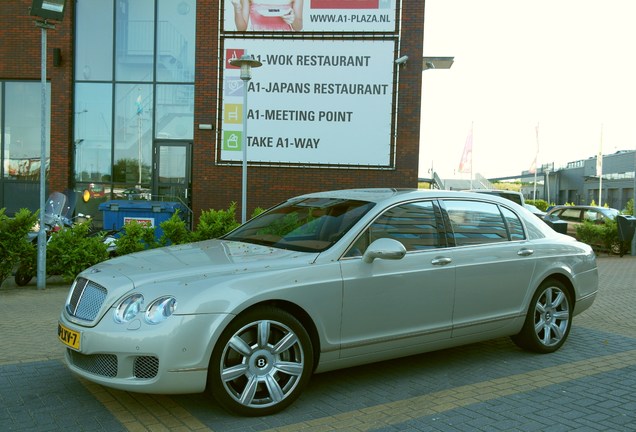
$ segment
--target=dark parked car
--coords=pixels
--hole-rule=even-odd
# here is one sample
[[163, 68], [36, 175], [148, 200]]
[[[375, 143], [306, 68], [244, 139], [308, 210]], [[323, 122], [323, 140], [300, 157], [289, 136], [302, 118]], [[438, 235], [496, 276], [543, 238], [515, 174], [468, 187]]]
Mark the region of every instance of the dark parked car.
[[609, 219], [614, 220], [620, 213], [617, 209], [595, 206], [588, 206], [578, 205], [576, 206], [558, 206], [554, 207], [547, 212], [545, 219], [552, 222], [563, 221], [567, 223], [567, 234], [576, 238], [576, 227], [582, 224], [587, 220], [599, 224], [603, 223]]

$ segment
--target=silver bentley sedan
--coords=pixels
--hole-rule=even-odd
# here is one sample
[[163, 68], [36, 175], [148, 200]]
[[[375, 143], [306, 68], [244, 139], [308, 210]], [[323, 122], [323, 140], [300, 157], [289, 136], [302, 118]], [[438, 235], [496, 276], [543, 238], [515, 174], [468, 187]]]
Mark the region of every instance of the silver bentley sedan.
[[208, 390], [222, 407], [241, 415], [258, 416], [276, 413], [292, 403], [307, 384], [312, 374], [510, 335], [518, 346], [541, 354], [559, 350], [568, 337], [574, 316], [592, 306], [598, 287], [596, 257], [590, 247], [555, 231], [524, 208], [504, 198], [468, 192], [382, 189], [360, 189], [314, 193], [286, 200], [219, 239], [152, 250], [111, 259], [86, 270], [75, 279], [59, 319], [58, 336], [66, 348], [65, 360], [70, 370], [89, 381], [124, 390], [151, 393], [193, 393]]

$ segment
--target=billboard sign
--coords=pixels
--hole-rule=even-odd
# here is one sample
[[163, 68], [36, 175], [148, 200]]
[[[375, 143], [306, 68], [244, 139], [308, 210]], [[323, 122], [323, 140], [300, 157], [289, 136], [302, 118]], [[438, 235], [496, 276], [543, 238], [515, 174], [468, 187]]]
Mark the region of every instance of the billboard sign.
[[248, 83], [248, 105], [245, 113], [248, 125], [247, 152], [249, 162], [302, 165], [306, 164], [387, 167], [391, 166], [391, 130], [393, 106], [393, 77], [396, 42], [392, 40], [317, 40], [281, 39], [277, 40], [233, 38], [225, 38], [220, 162], [242, 161], [243, 99], [246, 84], [239, 77], [239, 69], [229, 64], [230, 60], [249, 53], [262, 62], [262, 67], [252, 70], [252, 79]]

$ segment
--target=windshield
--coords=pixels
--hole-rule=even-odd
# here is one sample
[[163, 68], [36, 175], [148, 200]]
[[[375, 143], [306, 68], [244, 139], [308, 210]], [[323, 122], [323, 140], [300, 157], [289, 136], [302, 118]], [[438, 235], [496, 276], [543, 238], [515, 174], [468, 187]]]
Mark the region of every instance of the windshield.
[[330, 198], [306, 198], [286, 202], [256, 217], [227, 235], [223, 239], [251, 243], [305, 252], [320, 252], [326, 250], [334, 244], [365, 214], [372, 208], [375, 204], [364, 201]]

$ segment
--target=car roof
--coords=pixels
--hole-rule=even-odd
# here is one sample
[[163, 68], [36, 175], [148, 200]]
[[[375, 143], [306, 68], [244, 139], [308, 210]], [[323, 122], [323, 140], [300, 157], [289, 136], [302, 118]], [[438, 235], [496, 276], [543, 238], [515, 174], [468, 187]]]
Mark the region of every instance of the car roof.
[[386, 188], [364, 188], [360, 189], [348, 189], [317, 192], [303, 195], [293, 198], [293, 199], [316, 198], [333, 198], [357, 200], [372, 202], [376, 203], [397, 202], [410, 199], [455, 198], [459, 198], [476, 199], [495, 202], [508, 205], [518, 205], [514, 202], [496, 195], [479, 194], [474, 192], [464, 191], [455, 191], [435, 189], [408, 189]]
[[563, 209], [568, 209], [593, 210], [597, 210], [602, 212], [606, 211], [613, 212], [619, 211], [617, 209], [606, 207], [599, 206], [581, 205], [558, 205], [549, 210], [551, 211], [550, 212]]

